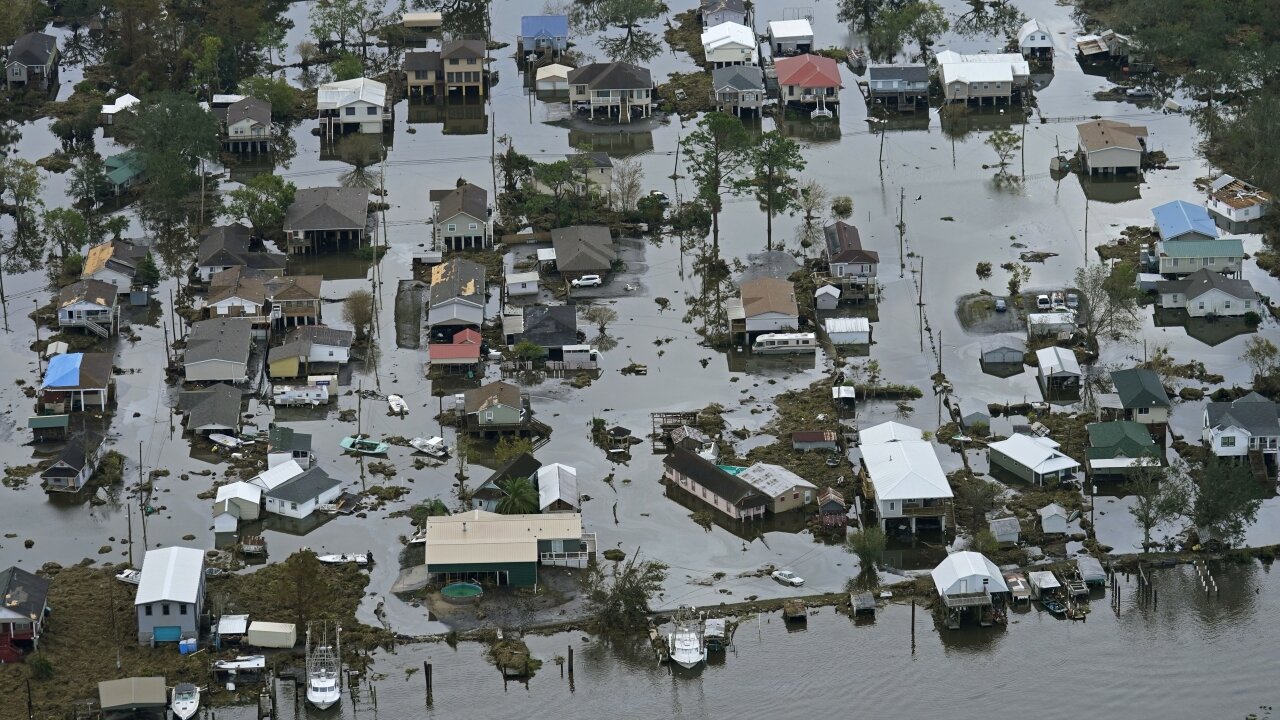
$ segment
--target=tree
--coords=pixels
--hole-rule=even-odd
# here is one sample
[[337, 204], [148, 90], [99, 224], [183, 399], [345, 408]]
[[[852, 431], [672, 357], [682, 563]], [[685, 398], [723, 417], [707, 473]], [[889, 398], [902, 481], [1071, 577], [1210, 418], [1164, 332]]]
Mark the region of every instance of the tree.
[[926, 61], [930, 53], [930, 48], [936, 38], [946, 33], [950, 28], [950, 23], [943, 8], [937, 3], [930, 0], [923, 0], [909, 5], [908, 16], [905, 29], [906, 35], [915, 41], [919, 48], [919, 57], [920, 61]]
[[[952, 485], [954, 489], [958, 507], [970, 509], [970, 515], [968, 519], [973, 528], [985, 527], [985, 514], [994, 507], [995, 500], [1002, 494], [1002, 487], [997, 483], [982, 478], [976, 477], [960, 471], [959, 477], [952, 478]], [[958, 522], [964, 518], [957, 518]]]
[[374, 298], [370, 291], [361, 289], [351, 292], [343, 303], [343, 315], [344, 321], [351, 325], [357, 342], [369, 343], [372, 328], [374, 311]]
[[1247, 464], [1233, 462], [1215, 457], [1197, 470], [1191, 472], [1191, 520], [1201, 535], [1202, 542], [1206, 540], [1206, 535], [1227, 546], [1238, 545], [1244, 541], [1246, 529], [1256, 520], [1257, 511], [1261, 505], [1260, 489]]
[[238, 87], [240, 93], [270, 103], [273, 117], [280, 119], [292, 118], [297, 110], [297, 94], [295, 90], [286, 79], [272, 76], [254, 76], [241, 80]]
[[667, 565], [651, 560], [640, 560], [638, 551], [624, 563], [611, 563], [611, 571], [607, 576], [599, 562], [588, 566], [586, 582], [586, 603], [599, 631], [626, 631], [645, 627], [648, 621], [650, 597], [661, 593], [667, 574]]
[[1141, 328], [1135, 272], [1131, 264], [1121, 263], [1113, 270], [1101, 262], [1076, 269], [1075, 283], [1079, 296], [1079, 305], [1076, 309], [1076, 323], [1091, 348], [1097, 350], [1099, 337], [1105, 335], [1119, 339], [1130, 337]]
[[766, 213], [766, 227], [767, 249], [772, 251], [772, 222], [775, 215], [782, 212], [790, 212], [797, 208], [797, 181], [794, 173], [802, 172], [807, 164], [801, 155], [799, 145], [775, 130], [764, 134], [750, 151], [750, 162], [753, 176], [745, 182], [752, 188]]
[[1152, 530], [1185, 514], [1189, 506], [1189, 491], [1185, 478], [1185, 466], [1181, 471], [1172, 469], [1167, 475], [1154, 458], [1146, 457], [1141, 459], [1129, 474], [1127, 486], [1133, 491], [1134, 499], [1129, 511], [1135, 523], [1142, 531], [1142, 552], [1147, 552], [1152, 545], [1151, 538]]
[[534, 448], [532, 442], [529, 438], [508, 436], [502, 438], [495, 447], [495, 460], [499, 465], [503, 465], [523, 454], [531, 454]]
[[576, 183], [576, 176], [572, 166], [567, 159], [547, 163], [535, 164], [532, 169], [532, 175], [535, 181], [550, 194], [557, 206], [571, 195]]
[[606, 326], [619, 318], [615, 310], [602, 305], [590, 305], [582, 313], [583, 319], [597, 326], [600, 334], [603, 335], [606, 333]]
[[113, 240], [120, 240], [124, 232], [128, 230], [131, 224], [130, 217], [123, 215], [114, 215], [107, 218], [102, 225], [103, 232], [111, 234]]
[[858, 558], [860, 570], [855, 584], [862, 588], [869, 589], [878, 585], [877, 565], [882, 561], [887, 545], [887, 539], [884, 531], [876, 525], [868, 525], [849, 534], [845, 546], [846, 551], [855, 554]]
[[528, 339], [523, 339], [512, 348], [513, 353], [522, 360], [533, 361], [540, 359], [547, 354], [546, 348]]
[[222, 41], [218, 36], [205, 35], [200, 38], [196, 48], [188, 53], [190, 59], [192, 63], [194, 79], [203, 88], [206, 100], [212, 101], [212, 95], [220, 89], [220, 57], [223, 46]]
[[1014, 153], [1021, 148], [1021, 140], [1019, 135], [1009, 130], [1000, 129], [992, 132], [985, 141], [995, 152], [998, 157], [998, 167], [1003, 174]]
[[281, 228], [283, 220], [295, 197], [296, 189], [293, 183], [287, 181], [275, 174], [259, 174], [250, 179], [244, 186], [231, 191], [227, 211], [234, 218], [247, 218], [255, 231], [261, 234], [274, 234]]
[[58, 258], [62, 259], [76, 253], [89, 242], [89, 229], [83, 215], [74, 209], [68, 208], [55, 208], [44, 212], [43, 221], [45, 234], [56, 249]]
[[496, 511], [500, 514], [531, 514], [539, 511], [539, 491], [528, 478], [510, 478], [500, 486], [506, 494], [497, 504]]
[[353, 79], [361, 77], [365, 71], [362, 63], [360, 57], [348, 52], [344, 52], [333, 61], [330, 66], [335, 81], [340, 81]]
[[1280, 369], [1280, 349], [1269, 339], [1255, 334], [1246, 343], [1245, 350], [1240, 359], [1248, 364], [1252, 372], [1251, 376], [1254, 380], [1274, 374]]
[[845, 220], [852, 216], [854, 208], [854, 201], [848, 196], [836, 196], [831, 203], [831, 213], [834, 218], [841, 220]]
[[95, 211], [98, 204], [109, 196], [110, 184], [105, 171], [105, 165], [102, 158], [97, 152], [90, 149], [79, 154], [70, 171], [67, 192], [74, 205], [82, 211], [91, 225], [95, 224], [96, 216]]
[[1026, 264], [1012, 263], [1002, 264], [1002, 268], [1009, 272], [1009, 277], [1007, 285], [1009, 294], [1016, 297], [1020, 294], [1022, 285], [1030, 279], [1031, 273], [1030, 269]]
[[40, 169], [33, 163], [17, 158], [0, 159], [0, 200], [8, 198], [10, 206], [8, 210], [14, 221], [13, 232], [3, 246], [5, 268], [11, 272], [25, 272], [40, 265], [44, 257], [44, 249], [39, 226], [43, 204], [40, 199], [43, 186]]
[[642, 165], [636, 159], [626, 159], [613, 163], [611, 186], [609, 190], [610, 207], [616, 211], [626, 213], [636, 209], [643, 190], [643, 182], [644, 174]]
[[313, 4], [309, 11], [312, 33], [321, 47], [336, 41], [342, 50], [346, 51], [348, 44], [353, 42], [358, 31], [365, 4], [362, 0], [330, 0], [329, 2]]
[[154, 287], [158, 285], [160, 281], [160, 271], [155, 262], [152, 255], [149, 251], [137, 266], [135, 274], [135, 282], [139, 285], [145, 287]]
[[718, 251], [719, 235], [719, 215], [723, 208], [723, 196], [738, 194], [740, 175], [749, 165], [751, 157], [749, 137], [740, 120], [724, 113], [712, 112], [704, 115], [698, 124], [698, 128], [681, 139], [681, 148], [684, 152], [691, 177], [697, 190], [697, 198], [711, 213], [713, 247]]
[[283, 610], [287, 612], [298, 626], [305, 627], [307, 622], [321, 612], [330, 593], [326, 583], [320, 581], [324, 574], [324, 569], [313, 550], [303, 549], [292, 554], [281, 564], [280, 573], [274, 593]]
[[976, 552], [988, 555], [996, 552], [999, 548], [999, 544], [998, 540], [989, 528], [984, 528], [974, 533], [972, 544], [972, 549]]

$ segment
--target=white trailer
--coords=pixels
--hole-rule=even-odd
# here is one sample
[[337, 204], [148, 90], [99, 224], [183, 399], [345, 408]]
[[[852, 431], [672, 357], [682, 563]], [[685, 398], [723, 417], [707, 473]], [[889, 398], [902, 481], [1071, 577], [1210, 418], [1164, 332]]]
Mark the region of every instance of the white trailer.
[[247, 641], [249, 645], [266, 648], [291, 648], [295, 646], [297, 641], [296, 625], [289, 623], [282, 623], [258, 621], [253, 621], [248, 627]]

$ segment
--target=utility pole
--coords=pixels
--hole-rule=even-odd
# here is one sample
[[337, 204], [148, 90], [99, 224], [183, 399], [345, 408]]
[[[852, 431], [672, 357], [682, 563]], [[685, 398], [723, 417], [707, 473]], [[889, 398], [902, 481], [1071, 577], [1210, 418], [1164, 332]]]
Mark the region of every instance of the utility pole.
[[149, 546], [147, 537], [146, 526], [147, 509], [150, 493], [143, 490], [143, 466], [142, 462], [143, 456], [143, 443], [139, 440], [139, 454], [138, 459], [139, 469], [139, 491], [140, 513], [142, 525], [142, 531], [144, 547], [144, 555]]
[[897, 227], [899, 236], [900, 262], [900, 278], [905, 277], [905, 256], [904, 252], [905, 242], [905, 227], [904, 214], [905, 186], [900, 189], [900, 195], [899, 214]]

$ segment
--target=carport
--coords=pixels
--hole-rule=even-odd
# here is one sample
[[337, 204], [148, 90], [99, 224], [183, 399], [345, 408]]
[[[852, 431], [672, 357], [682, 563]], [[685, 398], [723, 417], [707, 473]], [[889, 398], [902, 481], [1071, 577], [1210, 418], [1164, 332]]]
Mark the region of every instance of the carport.
[[132, 718], [164, 718], [167, 703], [165, 677], [138, 677], [99, 682], [99, 701], [104, 720]]

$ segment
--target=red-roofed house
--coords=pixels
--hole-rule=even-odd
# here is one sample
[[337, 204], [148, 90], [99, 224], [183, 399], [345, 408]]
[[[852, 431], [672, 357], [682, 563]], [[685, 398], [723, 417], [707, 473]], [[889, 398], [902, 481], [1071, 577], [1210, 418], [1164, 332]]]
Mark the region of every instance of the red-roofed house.
[[775, 63], [782, 101], [787, 104], [797, 104], [814, 106], [823, 111], [828, 104], [838, 104], [838, 93], [841, 87], [840, 71], [836, 62], [830, 58], [809, 54], [792, 57], [778, 58]]
[[444, 372], [469, 372], [478, 366], [481, 356], [482, 337], [476, 330], [468, 328], [455, 334], [449, 343], [433, 343], [428, 346], [429, 358], [429, 368], [439, 368]]

